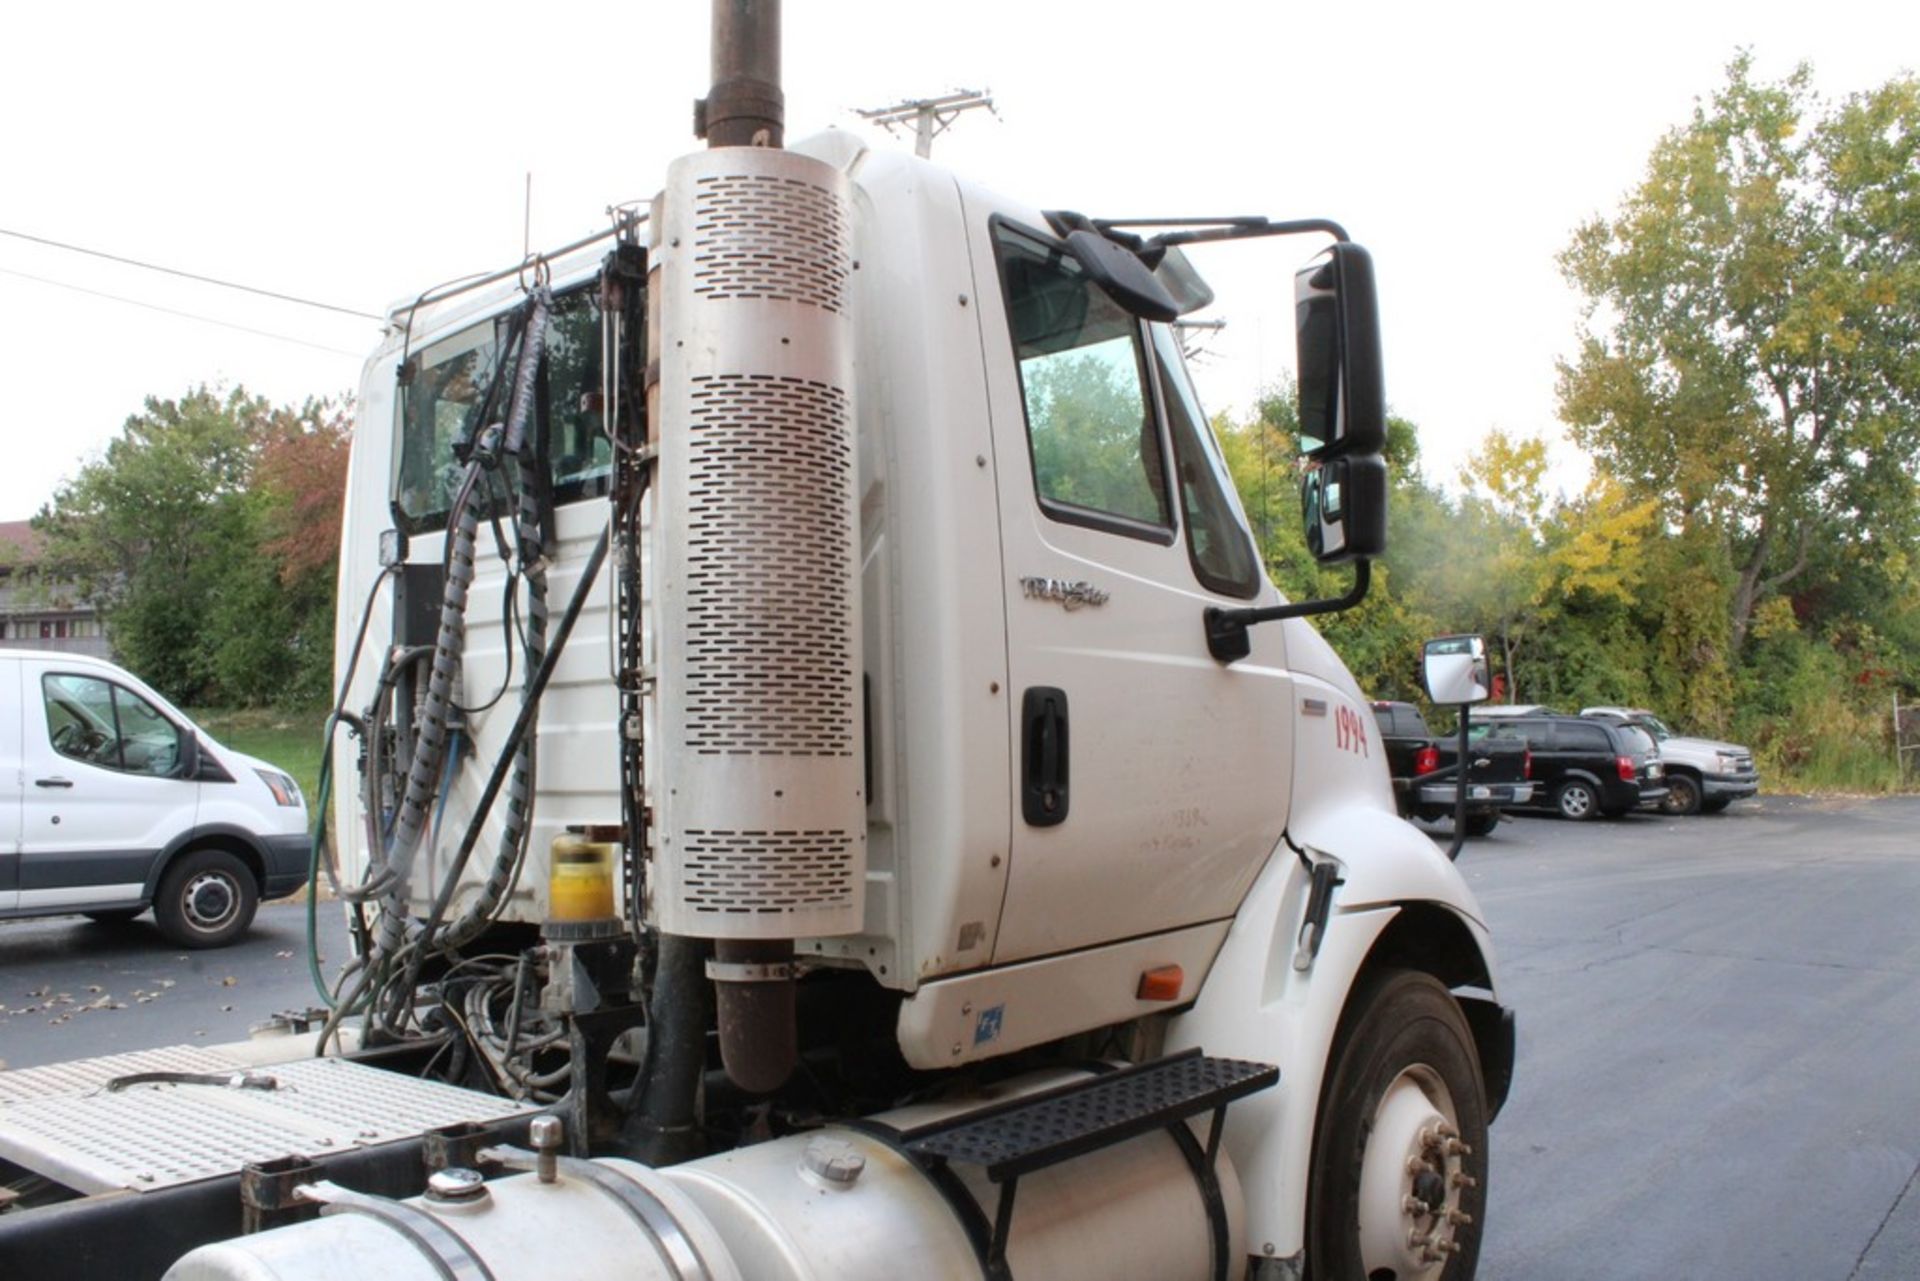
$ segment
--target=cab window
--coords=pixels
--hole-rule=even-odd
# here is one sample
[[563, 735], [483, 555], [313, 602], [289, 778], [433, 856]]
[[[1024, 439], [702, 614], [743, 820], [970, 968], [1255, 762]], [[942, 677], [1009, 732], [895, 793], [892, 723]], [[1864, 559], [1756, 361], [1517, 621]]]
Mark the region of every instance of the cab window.
[[1233, 490], [1217, 445], [1203, 414], [1172, 330], [1158, 325], [1152, 327], [1155, 370], [1162, 390], [1173, 447], [1176, 482], [1192, 565], [1199, 583], [1216, 592], [1242, 598], [1253, 597], [1260, 587], [1260, 567], [1244, 520], [1231, 496]]
[[48, 674], [41, 680], [50, 745], [60, 755], [97, 766], [130, 773], [164, 776], [174, 775], [182, 760], [182, 731], [148, 701], [128, 689], [99, 678], [68, 674]]
[[[411, 534], [443, 527], [465, 471], [453, 452], [456, 440], [477, 435], [485, 425], [475, 421], [484, 402], [509, 328], [506, 317], [496, 317], [463, 329], [416, 352], [406, 361], [397, 413], [398, 446], [393, 506], [397, 523]], [[554, 502], [564, 503], [606, 494], [610, 482], [612, 449], [602, 425], [600, 311], [595, 293], [589, 288], [556, 297], [546, 335], [541, 387], [548, 407], [545, 449]], [[505, 421], [507, 389], [503, 387], [490, 417]]]
[[1162, 449], [1151, 406], [1140, 324], [1088, 278], [1059, 247], [1005, 225], [996, 225], [995, 236], [1024, 404], [1035, 487], [1041, 508], [1053, 519], [1170, 544], [1173, 524]]

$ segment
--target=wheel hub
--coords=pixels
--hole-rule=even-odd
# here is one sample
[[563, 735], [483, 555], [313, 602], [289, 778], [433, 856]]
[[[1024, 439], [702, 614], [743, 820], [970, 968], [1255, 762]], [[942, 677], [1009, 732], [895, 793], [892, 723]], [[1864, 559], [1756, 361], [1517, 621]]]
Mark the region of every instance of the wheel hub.
[[208, 872], [193, 879], [185, 890], [183, 901], [186, 916], [196, 929], [215, 930], [224, 925], [237, 909], [238, 897], [227, 878]]
[[1436, 1073], [1416, 1065], [1403, 1071], [1386, 1090], [1375, 1112], [1362, 1162], [1358, 1210], [1359, 1241], [1365, 1276], [1385, 1272], [1402, 1281], [1435, 1281], [1459, 1246], [1454, 1232], [1473, 1221], [1461, 1208], [1462, 1194], [1477, 1183], [1463, 1168], [1473, 1149], [1459, 1137], [1452, 1100]]

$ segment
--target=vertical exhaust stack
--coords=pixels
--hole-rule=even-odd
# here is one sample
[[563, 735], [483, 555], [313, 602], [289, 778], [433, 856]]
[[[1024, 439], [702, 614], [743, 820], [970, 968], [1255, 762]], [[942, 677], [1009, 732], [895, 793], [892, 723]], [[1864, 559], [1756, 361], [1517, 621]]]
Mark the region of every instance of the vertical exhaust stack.
[[795, 937], [852, 933], [862, 928], [865, 822], [860, 726], [859, 569], [853, 382], [851, 199], [848, 180], [830, 165], [779, 150], [778, 42], [776, 4], [715, 0], [715, 88], [701, 115], [714, 148], [675, 161], [652, 228], [668, 330], [660, 346], [661, 518], [655, 522], [659, 583], [657, 831], [654, 910], [663, 934], [716, 940], [712, 962], [722, 1051], [728, 1074], [746, 1090], [769, 1092], [785, 1080], [797, 1058], [792, 957]]

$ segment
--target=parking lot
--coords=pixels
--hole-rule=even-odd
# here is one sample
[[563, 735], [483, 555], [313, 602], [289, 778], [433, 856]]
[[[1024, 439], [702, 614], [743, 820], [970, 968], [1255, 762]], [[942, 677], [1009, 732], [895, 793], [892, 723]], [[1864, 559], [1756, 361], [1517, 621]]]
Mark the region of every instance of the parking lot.
[[[1920, 798], [1862, 801], [1765, 798], [1712, 817], [1572, 823], [1550, 818], [1508, 819], [1489, 838], [1469, 843], [1461, 865], [1494, 927], [1505, 997], [1519, 1011], [1520, 1059], [1513, 1097], [1493, 1131], [1491, 1200], [1480, 1276], [1491, 1281], [1637, 1281], [1646, 1277], [1840, 1280], [1920, 1277], [1920, 922]], [[231, 950], [188, 954], [168, 946], [147, 921], [106, 929], [71, 918], [0, 925], [0, 1056], [16, 1067], [146, 1046], [236, 1038], [267, 1013], [314, 1004], [304, 964], [304, 907], [264, 907], [249, 939]], [[337, 910], [321, 910], [329, 956], [346, 954]]]
[[1513, 1097], [1493, 1131], [1491, 1202], [1480, 1275], [1493, 1281], [1617, 1281], [1642, 1278], [1791, 1278], [1818, 1281], [1920, 1277], [1920, 882], [1920, 798], [1862, 801], [1771, 798], [1740, 803], [1721, 816], [1575, 824], [1548, 818], [1511, 819], [1464, 853], [1461, 866], [1483, 903], [1499, 949], [1504, 997], [1518, 1009], [1520, 1056]]

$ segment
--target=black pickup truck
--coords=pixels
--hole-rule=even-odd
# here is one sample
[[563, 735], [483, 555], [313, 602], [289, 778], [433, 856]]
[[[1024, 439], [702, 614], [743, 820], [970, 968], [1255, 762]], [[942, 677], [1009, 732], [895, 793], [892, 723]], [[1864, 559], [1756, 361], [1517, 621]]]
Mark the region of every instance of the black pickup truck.
[[[1455, 811], [1457, 738], [1433, 735], [1416, 706], [1406, 702], [1374, 701], [1372, 705], [1384, 747], [1400, 815], [1428, 820], [1451, 818]], [[1469, 836], [1485, 836], [1499, 823], [1501, 809], [1528, 804], [1532, 799], [1531, 760], [1525, 740], [1498, 734], [1480, 739], [1470, 745], [1466, 831]]]

